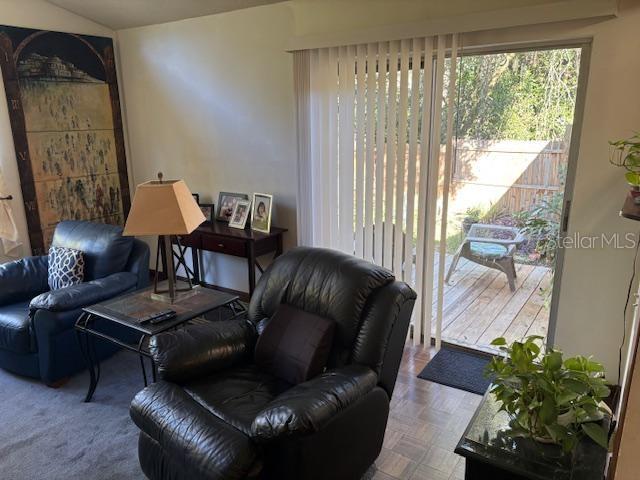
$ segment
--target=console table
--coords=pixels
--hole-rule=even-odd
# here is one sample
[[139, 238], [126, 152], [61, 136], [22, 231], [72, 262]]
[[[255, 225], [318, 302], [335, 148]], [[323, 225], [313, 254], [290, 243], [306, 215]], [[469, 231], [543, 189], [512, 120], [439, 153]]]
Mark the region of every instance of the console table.
[[[283, 250], [283, 235], [288, 229], [272, 227], [270, 233], [262, 233], [247, 229], [242, 230], [229, 227], [227, 223], [216, 221], [215, 222], [202, 225], [189, 235], [180, 237], [178, 248], [184, 249], [192, 248], [192, 266], [183, 265], [194, 279], [196, 284], [204, 285], [200, 271], [199, 258], [199, 250], [207, 251], [225, 254], [246, 259], [248, 270], [249, 297], [254, 292], [256, 280], [255, 275], [256, 267], [262, 274], [264, 270], [256, 258], [264, 255], [273, 254], [273, 259], [282, 254]], [[165, 265], [165, 258], [162, 265]]]

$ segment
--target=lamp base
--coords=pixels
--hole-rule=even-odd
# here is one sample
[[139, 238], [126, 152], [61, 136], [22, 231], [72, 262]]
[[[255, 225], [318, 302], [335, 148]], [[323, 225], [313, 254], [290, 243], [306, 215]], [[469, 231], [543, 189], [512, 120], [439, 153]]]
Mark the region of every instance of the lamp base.
[[151, 300], [172, 304], [178, 303], [187, 299], [197, 294], [200, 288], [199, 286], [190, 287], [187, 283], [178, 281], [176, 285], [175, 294], [173, 298], [171, 296], [170, 291], [167, 287], [167, 282], [162, 282], [158, 287], [162, 286], [166, 288], [156, 288], [150, 295]]

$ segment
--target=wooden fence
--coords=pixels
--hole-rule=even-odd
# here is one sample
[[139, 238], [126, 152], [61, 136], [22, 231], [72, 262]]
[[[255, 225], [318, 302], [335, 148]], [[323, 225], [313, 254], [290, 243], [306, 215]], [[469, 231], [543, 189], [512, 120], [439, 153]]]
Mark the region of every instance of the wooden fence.
[[457, 142], [453, 166], [453, 173], [450, 202], [453, 208], [452, 212], [460, 212], [470, 207], [481, 205], [487, 206], [492, 205], [497, 209], [506, 213], [513, 213], [530, 209], [544, 197], [562, 189], [566, 172], [568, 145], [564, 142], [528, 141], [477, 141], [461, 140]]

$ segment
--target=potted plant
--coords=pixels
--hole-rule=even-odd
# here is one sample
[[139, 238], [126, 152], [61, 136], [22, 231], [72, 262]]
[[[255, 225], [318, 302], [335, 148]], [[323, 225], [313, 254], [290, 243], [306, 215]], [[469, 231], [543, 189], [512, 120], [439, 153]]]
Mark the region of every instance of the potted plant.
[[505, 339], [501, 337], [493, 340], [492, 345], [499, 347], [506, 355], [493, 357], [487, 368], [487, 374], [493, 376], [492, 393], [501, 405], [500, 410], [508, 413], [512, 418], [513, 434], [528, 436], [539, 442], [560, 444], [565, 451], [571, 451], [582, 436], [586, 435], [604, 448], [608, 448], [608, 433], [598, 422], [612, 413], [603, 401], [611, 392], [605, 383], [603, 366], [588, 358], [580, 356], [564, 359], [561, 351], [550, 348], [543, 354], [543, 336], [530, 336], [521, 342], [517, 341], [508, 346]]
[[636, 204], [640, 204], [640, 133], [636, 133], [635, 135], [627, 139], [609, 142], [612, 148], [610, 159], [610, 163], [616, 166], [625, 168], [626, 172], [624, 176], [631, 188], [631, 194]]
[[467, 208], [462, 216], [462, 230], [466, 236], [468, 233], [472, 225], [476, 223], [479, 223], [484, 213], [482, 207], [477, 206]]

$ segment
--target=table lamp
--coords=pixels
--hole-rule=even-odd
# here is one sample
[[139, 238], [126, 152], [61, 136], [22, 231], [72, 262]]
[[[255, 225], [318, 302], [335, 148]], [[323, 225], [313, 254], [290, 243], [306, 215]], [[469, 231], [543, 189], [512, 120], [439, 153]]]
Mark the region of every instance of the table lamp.
[[[157, 300], [173, 303], [193, 289], [187, 270], [187, 288], [177, 288], [176, 268], [174, 262], [174, 254], [172, 245], [173, 237], [180, 235], [188, 235], [204, 222], [205, 218], [188, 187], [183, 180], [169, 180], [163, 181], [163, 175], [159, 172], [157, 181], [150, 181], [137, 186], [131, 208], [126, 223], [123, 235], [128, 236], [153, 235], [158, 237], [158, 247], [156, 257], [156, 273], [154, 283], [154, 291], [152, 297]], [[168, 290], [158, 290], [158, 262], [161, 252], [167, 263], [167, 268], [165, 272], [168, 282]], [[186, 266], [183, 259], [179, 262]]]

